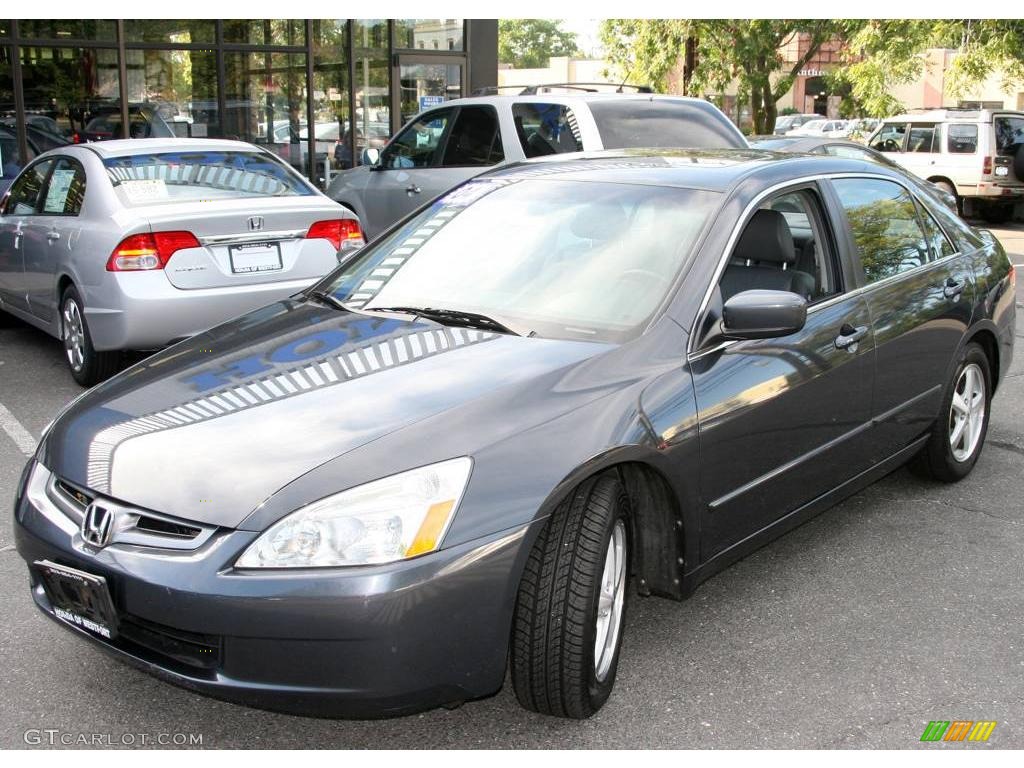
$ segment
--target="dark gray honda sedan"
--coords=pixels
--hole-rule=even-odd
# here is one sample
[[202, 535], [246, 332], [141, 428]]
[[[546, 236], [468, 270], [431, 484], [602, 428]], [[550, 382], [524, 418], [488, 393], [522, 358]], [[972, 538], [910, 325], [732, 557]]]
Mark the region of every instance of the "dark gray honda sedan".
[[16, 504], [16, 545], [29, 567], [32, 598], [56, 622], [131, 664], [199, 692], [268, 708], [335, 716], [387, 716], [486, 696], [500, 689], [508, 665], [519, 702], [539, 712], [583, 719], [599, 709], [613, 690], [627, 604], [639, 594], [684, 599], [708, 576], [908, 461], [938, 481], [957, 481], [971, 471], [983, 448], [991, 401], [1013, 353], [1015, 275], [1001, 247], [891, 170], [859, 160], [739, 151], [625, 151], [512, 166], [475, 179], [433, 201], [355, 254], [312, 288], [173, 346], [86, 393], [55, 420], [26, 470]]

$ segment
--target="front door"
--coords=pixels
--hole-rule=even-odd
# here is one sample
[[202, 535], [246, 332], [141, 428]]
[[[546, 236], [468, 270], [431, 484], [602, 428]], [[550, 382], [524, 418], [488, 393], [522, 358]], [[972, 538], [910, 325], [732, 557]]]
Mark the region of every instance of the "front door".
[[805, 296], [810, 303], [805, 327], [793, 335], [772, 339], [733, 342], [697, 352], [690, 362], [697, 400], [701, 456], [700, 489], [703, 502], [702, 557], [711, 557], [763, 529], [868, 467], [867, 424], [870, 418], [873, 371], [873, 343], [867, 306], [862, 297], [848, 292], [818, 188], [812, 185], [773, 196], [754, 213], [737, 243], [718, 287], [723, 301], [740, 292], [753, 289], [789, 290]]
[[24, 268], [27, 253], [36, 249], [38, 245], [32, 223], [36, 217], [41, 196], [49, 172], [53, 164], [53, 160], [43, 160], [28, 167], [12, 185], [0, 218], [0, 296], [5, 304], [15, 309], [26, 312], [29, 308]]

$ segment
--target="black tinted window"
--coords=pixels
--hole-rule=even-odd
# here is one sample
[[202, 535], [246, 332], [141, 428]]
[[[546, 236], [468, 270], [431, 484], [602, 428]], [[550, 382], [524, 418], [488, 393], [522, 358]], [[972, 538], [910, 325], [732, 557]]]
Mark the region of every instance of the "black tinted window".
[[20, 215], [30, 215], [36, 212], [41, 191], [44, 185], [47, 174], [52, 164], [52, 160], [45, 160], [33, 166], [24, 173], [13, 185], [10, 192], [10, 198], [6, 207], [5, 212], [9, 214]]
[[583, 147], [576, 118], [567, 106], [556, 104], [534, 103], [514, 103], [512, 110], [518, 138], [526, 157], [530, 158], [554, 154], [582, 151]]
[[81, 209], [85, 191], [85, 172], [79, 163], [69, 158], [59, 158], [56, 163], [43, 196], [42, 213], [46, 214], [67, 215], [78, 215]]
[[1013, 146], [1024, 143], [1024, 117], [995, 117], [994, 122], [998, 154], [1009, 154], [1013, 152]]
[[700, 148], [745, 147], [744, 141], [730, 122], [720, 113], [701, 103], [665, 100], [611, 99], [591, 102], [589, 106], [595, 120], [603, 145], [607, 149], [635, 147], [667, 147]]
[[977, 125], [967, 124], [951, 124], [947, 126], [947, 134], [948, 136], [947, 145], [949, 153], [965, 153], [970, 154], [976, 152], [978, 140], [978, 129]]
[[494, 110], [488, 107], [462, 107], [459, 112], [447, 141], [442, 165], [447, 167], [470, 166], [489, 166], [501, 161], [504, 157], [497, 116]]
[[896, 183], [877, 179], [835, 179], [833, 184], [845, 211], [867, 281], [874, 282], [917, 267], [931, 260], [928, 240], [921, 228], [914, 202], [908, 192]]

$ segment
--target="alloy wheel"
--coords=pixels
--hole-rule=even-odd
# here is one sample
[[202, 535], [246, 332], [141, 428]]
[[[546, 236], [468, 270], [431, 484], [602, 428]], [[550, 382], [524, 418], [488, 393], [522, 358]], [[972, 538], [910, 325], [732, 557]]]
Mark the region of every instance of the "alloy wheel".
[[973, 455], [978, 445], [983, 430], [985, 418], [986, 392], [984, 375], [980, 367], [974, 363], [969, 363], [962, 371], [953, 392], [949, 420], [949, 443], [954, 459], [959, 462], [965, 462]]
[[617, 519], [614, 525], [605, 556], [605, 564], [601, 579], [596, 622], [594, 655], [595, 675], [599, 682], [603, 681], [611, 668], [616, 652], [622, 622], [626, 583], [627, 542], [625, 526], [622, 519]]
[[62, 337], [68, 362], [74, 371], [80, 371], [84, 363], [85, 347], [84, 326], [80, 310], [77, 303], [72, 299], [65, 302], [62, 314]]

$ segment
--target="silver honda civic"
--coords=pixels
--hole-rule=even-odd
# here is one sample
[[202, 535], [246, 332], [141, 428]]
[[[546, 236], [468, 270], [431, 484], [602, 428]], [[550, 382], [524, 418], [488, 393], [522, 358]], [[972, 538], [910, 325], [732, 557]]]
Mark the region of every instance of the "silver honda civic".
[[41, 155], [23, 170], [0, 202], [0, 308], [62, 340], [71, 374], [81, 385], [91, 385], [115, 373], [121, 362], [121, 351], [158, 349], [305, 288], [337, 266], [339, 254], [364, 244], [357, 217], [325, 196], [273, 154], [244, 142], [188, 139], [140, 139], [67, 146]]

